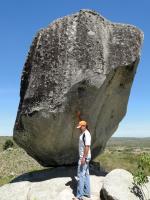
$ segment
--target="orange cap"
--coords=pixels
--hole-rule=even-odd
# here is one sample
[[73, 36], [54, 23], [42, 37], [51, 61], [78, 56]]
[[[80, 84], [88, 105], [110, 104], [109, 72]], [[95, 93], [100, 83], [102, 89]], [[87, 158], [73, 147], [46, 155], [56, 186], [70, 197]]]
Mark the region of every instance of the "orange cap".
[[87, 125], [87, 122], [85, 121], [80, 121], [77, 127], [75, 128], [80, 128], [82, 125], [85, 126]]

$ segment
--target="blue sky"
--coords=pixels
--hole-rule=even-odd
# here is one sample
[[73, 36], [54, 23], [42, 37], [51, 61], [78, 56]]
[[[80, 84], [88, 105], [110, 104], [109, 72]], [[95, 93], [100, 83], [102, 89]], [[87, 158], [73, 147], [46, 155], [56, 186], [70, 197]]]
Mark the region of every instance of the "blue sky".
[[141, 55], [141, 60], [137, 70], [130, 96], [127, 113], [125, 117], [120, 124], [119, 127], [114, 136], [133, 137], [143, 137], [150, 136], [150, 72], [149, 61], [150, 33], [149, 19], [150, 19], [150, 0], [21, 0], [0, 0], [0, 135], [12, 135], [13, 128], [17, 112], [19, 102], [20, 78], [30, 45], [37, 31], [42, 28], [45, 27], [57, 18], [76, 12], [83, 8], [94, 9], [110, 20], [114, 22], [133, 24], [143, 30], [145, 36]]

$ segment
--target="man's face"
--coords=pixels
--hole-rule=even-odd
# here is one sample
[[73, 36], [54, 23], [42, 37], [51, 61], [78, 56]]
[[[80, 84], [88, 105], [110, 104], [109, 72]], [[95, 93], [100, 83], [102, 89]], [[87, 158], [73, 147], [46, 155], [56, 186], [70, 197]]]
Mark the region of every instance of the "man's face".
[[86, 127], [87, 126], [82, 125], [80, 128], [81, 132], [85, 131]]

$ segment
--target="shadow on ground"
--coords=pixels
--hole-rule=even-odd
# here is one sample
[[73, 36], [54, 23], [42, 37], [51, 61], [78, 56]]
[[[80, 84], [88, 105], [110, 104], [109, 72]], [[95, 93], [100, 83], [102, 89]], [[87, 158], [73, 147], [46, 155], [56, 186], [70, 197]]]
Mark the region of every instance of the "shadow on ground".
[[[68, 177], [74, 178], [77, 174], [77, 165], [75, 166], [65, 166], [52, 168], [48, 168], [41, 170], [34, 171], [26, 173], [23, 174], [13, 179], [10, 183], [18, 182], [23, 181], [38, 182], [48, 180], [53, 178]], [[108, 173], [106, 171], [102, 170], [99, 164], [100, 163], [93, 162], [91, 163], [90, 164], [90, 175], [103, 176], [104, 176]]]
[[[65, 185], [70, 187], [71, 188], [74, 195], [75, 195], [76, 192], [77, 182], [75, 178], [75, 177], [77, 174], [77, 165], [75, 166], [66, 166], [51, 168], [47, 168], [42, 170], [34, 171], [26, 173], [23, 174], [13, 179], [10, 183], [12, 183], [24, 181], [37, 182], [44, 181], [55, 178], [68, 177], [72, 179], [65, 184]], [[101, 176], [105, 176], [107, 173], [100, 167], [99, 163], [93, 162], [91, 162], [90, 165], [90, 175]]]

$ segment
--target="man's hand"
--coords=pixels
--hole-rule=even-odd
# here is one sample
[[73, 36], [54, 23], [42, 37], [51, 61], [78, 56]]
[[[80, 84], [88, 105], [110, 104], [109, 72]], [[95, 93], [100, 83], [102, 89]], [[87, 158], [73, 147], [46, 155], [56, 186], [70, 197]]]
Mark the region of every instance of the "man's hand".
[[85, 158], [87, 157], [90, 146], [88, 145], [86, 145], [84, 149], [84, 154], [81, 160], [81, 165], [84, 165], [86, 161]]
[[81, 165], [84, 165], [85, 163], [85, 157], [82, 157], [81, 161]]

